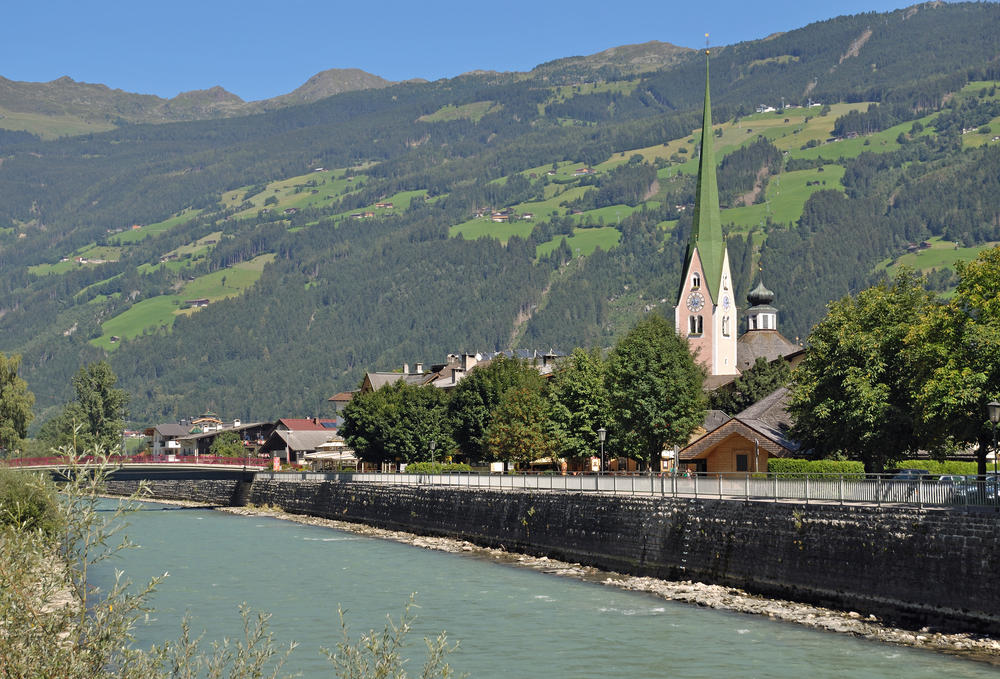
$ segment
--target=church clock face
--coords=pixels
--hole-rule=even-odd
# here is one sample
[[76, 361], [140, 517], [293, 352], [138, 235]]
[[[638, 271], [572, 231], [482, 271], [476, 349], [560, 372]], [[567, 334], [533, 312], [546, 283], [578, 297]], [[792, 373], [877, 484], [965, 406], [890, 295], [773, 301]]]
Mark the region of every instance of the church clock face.
[[728, 310], [730, 306], [730, 300], [728, 296], [729, 295], [724, 295], [722, 299], [722, 305], [725, 310]]
[[691, 292], [687, 298], [686, 304], [688, 309], [693, 312], [701, 311], [705, 304], [704, 296], [699, 292]]

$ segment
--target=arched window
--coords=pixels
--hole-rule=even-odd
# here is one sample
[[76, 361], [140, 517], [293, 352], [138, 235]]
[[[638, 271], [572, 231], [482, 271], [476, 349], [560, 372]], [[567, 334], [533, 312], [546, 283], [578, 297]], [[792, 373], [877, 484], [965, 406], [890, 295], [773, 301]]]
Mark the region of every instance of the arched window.
[[730, 320], [728, 316], [724, 316], [722, 319], [722, 334], [726, 337], [730, 336]]
[[703, 317], [699, 315], [689, 316], [689, 335], [701, 335], [703, 332]]
[[692, 288], [700, 288], [701, 278], [699, 273], [696, 272], [692, 274]]

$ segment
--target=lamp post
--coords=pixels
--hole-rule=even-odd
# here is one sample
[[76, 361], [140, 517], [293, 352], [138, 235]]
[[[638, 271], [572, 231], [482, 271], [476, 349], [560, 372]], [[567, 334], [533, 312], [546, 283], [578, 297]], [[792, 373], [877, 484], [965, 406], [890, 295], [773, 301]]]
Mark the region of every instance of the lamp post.
[[607, 431], [604, 427], [600, 427], [597, 431], [600, 443], [601, 457], [601, 467], [600, 471], [603, 473], [605, 469], [605, 465], [604, 444], [606, 439]]
[[429, 442], [429, 446], [431, 457], [431, 464], [433, 465], [435, 461], [436, 440], [432, 440]]
[[995, 400], [986, 404], [988, 417], [993, 427], [993, 446], [992, 444], [994, 459], [994, 490], [995, 500], [1000, 480], [997, 476], [997, 426], [1000, 421], [1000, 403]]

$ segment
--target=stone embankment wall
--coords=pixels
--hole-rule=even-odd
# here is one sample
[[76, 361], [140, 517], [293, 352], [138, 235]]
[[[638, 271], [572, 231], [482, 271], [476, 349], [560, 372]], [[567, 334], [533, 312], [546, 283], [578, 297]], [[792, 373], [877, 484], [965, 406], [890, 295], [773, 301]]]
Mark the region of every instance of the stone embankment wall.
[[485, 546], [561, 559], [624, 573], [670, 579], [688, 579], [739, 587], [757, 593], [876, 615], [898, 624], [1000, 633], [1000, 587], [993, 586], [1000, 568], [1000, 517], [997, 513], [868, 506], [850, 506], [635, 497], [576, 493], [493, 491], [404, 486], [256, 479], [248, 501], [279, 506], [287, 511], [369, 524], [389, 529], [460, 538]]
[[106, 483], [106, 490], [110, 495], [130, 496], [138, 491], [141, 482], [145, 481], [150, 494], [142, 497], [148, 500], [177, 500], [224, 506], [241, 506], [247, 503], [251, 487], [252, 473], [245, 474], [215, 474], [211, 472], [181, 474], [149, 474], [116, 472]]
[[[343, 520], [414, 533], [457, 538], [490, 547], [569, 561], [627, 574], [737, 586], [750, 592], [875, 615], [897, 625], [1000, 634], [1000, 588], [994, 585], [1000, 571], [1000, 512], [850, 505], [750, 502], [619, 496], [590, 493], [526, 492], [257, 478], [251, 485], [247, 478], [152, 479], [153, 498], [191, 500], [223, 505], [268, 504], [296, 513]], [[125, 494], [137, 487], [137, 478], [112, 480], [110, 491]]]

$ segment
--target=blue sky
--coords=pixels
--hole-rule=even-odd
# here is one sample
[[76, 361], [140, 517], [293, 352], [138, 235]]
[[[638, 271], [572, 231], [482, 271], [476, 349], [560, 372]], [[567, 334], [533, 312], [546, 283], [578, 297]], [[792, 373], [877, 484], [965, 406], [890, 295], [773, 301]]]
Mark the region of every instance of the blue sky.
[[589, 54], [618, 45], [658, 40], [689, 47], [702, 46], [706, 31], [716, 45], [755, 39], [839, 15], [901, 8], [914, 3], [886, 0], [820, 2], [813, 0], [778, 0], [752, 3], [742, 0], [658, 1], [643, 0], [437, 1], [249, 0], [172, 0], [37, 1], [7, 3], [0, 49], [0, 76], [20, 81], [48, 81], [66, 75], [78, 81], [101, 83], [129, 91], [171, 97], [183, 91], [221, 86], [249, 101], [291, 92], [317, 72], [330, 68], [359, 68], [392, 80], [450, 77], [473, 69], [528, 70], [540, 63], [565, 56]]

